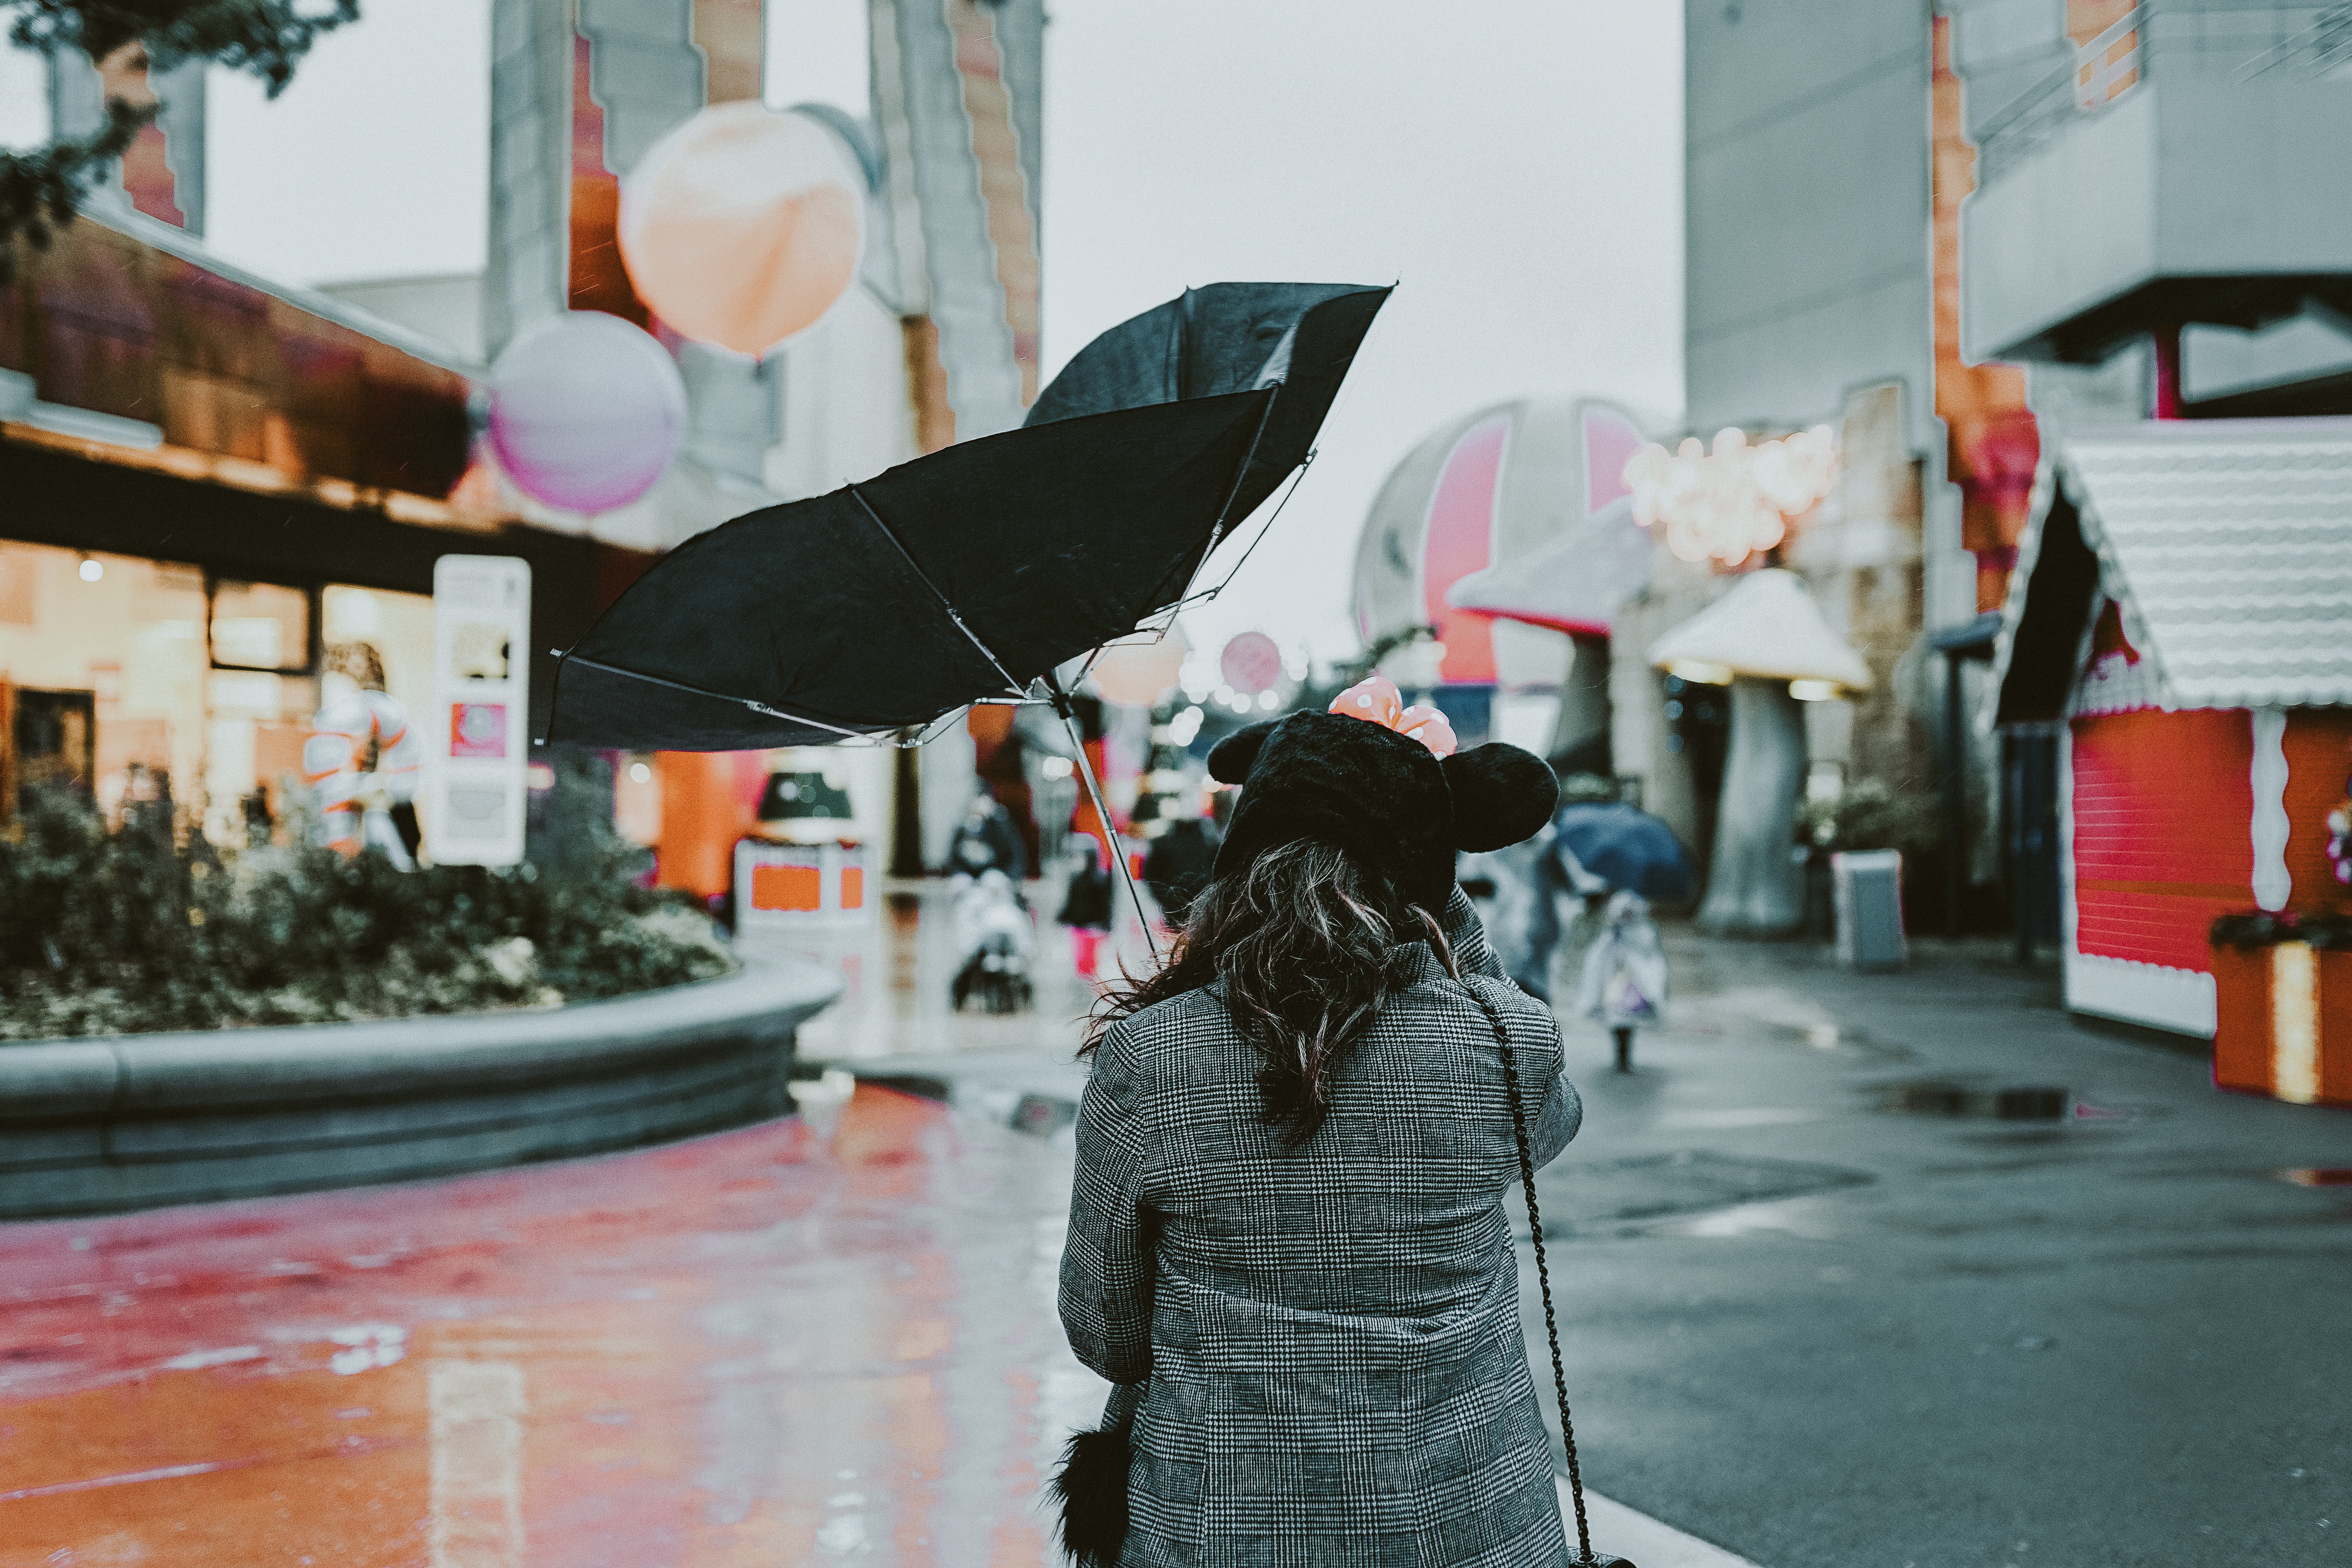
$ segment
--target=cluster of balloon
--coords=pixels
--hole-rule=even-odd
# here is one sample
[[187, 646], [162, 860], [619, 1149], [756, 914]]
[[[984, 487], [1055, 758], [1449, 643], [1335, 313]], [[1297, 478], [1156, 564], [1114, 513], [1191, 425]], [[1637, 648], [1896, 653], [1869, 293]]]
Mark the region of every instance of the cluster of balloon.
[[864, 179], [834, 133], [806, 115], [775, 112], [747, 100], [707, 108], [657, 141], [623, 182], [617, 238], [634, 289], [667, 326], [688, 338], [756, 358], [815, 323], [849, 288], [856, 273], [862, 243]]
[[520, 489], [548, 505], [593, 514], [633, 501], [659, 479], [684, 436], [688, 407], [684, 384], [670, 353], [651, 335], [617, 316], [582, 310], [550, 319], [517, 336], [495, 361], [490, 378], [488, 439], [500, 468]]

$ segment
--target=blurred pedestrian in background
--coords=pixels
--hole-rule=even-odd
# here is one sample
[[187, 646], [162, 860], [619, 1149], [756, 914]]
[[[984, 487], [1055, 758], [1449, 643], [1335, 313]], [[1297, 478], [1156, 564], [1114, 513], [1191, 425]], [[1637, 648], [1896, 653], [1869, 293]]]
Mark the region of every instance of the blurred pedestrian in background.
[[1181, 924], [1186, 910], [1210, 879], [1222, 837], [1212, 825], [1198, 815], [1170, 820], [1151, 840], [1144, 860], [1143, 879], [1161, 910], [1164, 923], [1171, 928]]
[[1103, 864], [1100, 843], [1090, 835], [1079, 837], [1080, 865], [1070, 875], [1057, 921], [1069, 929], [1076, 973], [1091, 980], [1097, 975], [1100, 943], [1111, 926], [1113, 892], [1109, 869]]
[[1647, 900], [1638, 894], [1622, 890], [1610, 895], [1602, 913], [1601, 930], [1585, 952], [1575, 1005], [1578, 1011], [1609, 1027], [1613, 1035], [1616, 1070], [1630, 1073], [1635, 1028], [1657, 1021], [1667, 986], [1667, 964]]
[[1011, 813], [982, 785], [971, 796], [964, 820], [958, 825], [950, 849], [950, 872], [975, 877], [992, 869], [1002, 872], [1015, 885], [1029, 877], [1030, 868], [1024, 845]]

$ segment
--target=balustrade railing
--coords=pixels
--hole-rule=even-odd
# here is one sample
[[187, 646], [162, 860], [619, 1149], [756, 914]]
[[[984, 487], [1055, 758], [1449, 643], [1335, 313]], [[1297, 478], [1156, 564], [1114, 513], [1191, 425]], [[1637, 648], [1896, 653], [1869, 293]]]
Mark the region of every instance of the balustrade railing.
[[2352, 4], [2287, 6], [2215, 0], [2147, 0], [2101, 33], [2072, 49], [2069, 58], [1994, 115], [1979, 133], [1979, 183], [1989, 184], [2081, 116], [2102, 113], [2144, 81], [2187, 75], [2219, 76], [2238, 79], [2310, 79], [2341, 73], [2352, 77]]

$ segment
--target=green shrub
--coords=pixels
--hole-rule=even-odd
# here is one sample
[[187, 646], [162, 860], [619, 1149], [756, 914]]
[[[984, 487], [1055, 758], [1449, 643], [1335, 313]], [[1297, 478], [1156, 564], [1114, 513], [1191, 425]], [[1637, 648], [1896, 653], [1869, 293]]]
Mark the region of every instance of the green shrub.
[[1939, 801], [1930, 795], [1896, 793], [1879, 779], [1860, 779], [1832, 798], [1804, 801], [1799, 809], [1799, 840], [1822, 849], [1842, 851], [1893, 848], [1904, 852], [1907, 862], [1941, 853], [1942, 824]]
[[629, 881], [623, 847], [607, 841], [562, 878], [526, 864], [510, 871], [446, 866], [404, 872], [373, 851], [349, 859], [323, 848], [256, 848], [226, 857], [200, 837], [176, 847], [167, 824], [133, 822], [115, 832], [74, 797], [32, 791], [0, 850], [0, 1039], [318, 1022], [557, 1005], [681, 984], [726, 973], [734, 963], [707, 918], [691, 906]]
[[2250, 950], [2289, 942], [2303, 942], [2317, 950], [2352, 951], [2352, 912], [2339, 910], [2245, 911], [2220, 915], [2208, 929], [2211, 944]]

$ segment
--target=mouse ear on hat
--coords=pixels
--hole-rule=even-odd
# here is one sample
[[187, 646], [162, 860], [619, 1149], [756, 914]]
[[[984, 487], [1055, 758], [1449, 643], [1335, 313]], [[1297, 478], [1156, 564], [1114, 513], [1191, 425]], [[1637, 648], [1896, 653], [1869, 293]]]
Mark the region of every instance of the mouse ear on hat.
[[1266, 720], [1245, 727], [1218, 742], [1211, 750], [1207, 758], [1208, 773], [1217, 782], [1231, 785], [1244, 784], [1264, 743], [1281, 720]]
[[1521, 842], [1541, 830], [1550, 819], [1559, 796], [1558, 782], [1549, 766], [1528, 750], [1503, 742], [1490, 742], [1446, 757], [1440, 764], [1451, 793], [1455, 827], [1455, 848], [1474, 852], [1491, 851]]

